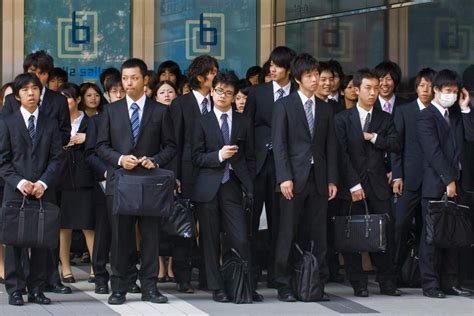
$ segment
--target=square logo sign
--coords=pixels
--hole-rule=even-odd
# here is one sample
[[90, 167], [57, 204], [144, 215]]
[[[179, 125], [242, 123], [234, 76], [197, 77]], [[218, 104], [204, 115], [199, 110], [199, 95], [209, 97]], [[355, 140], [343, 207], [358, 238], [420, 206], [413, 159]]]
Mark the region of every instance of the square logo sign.
[[58, 18], [57, 32], [58, 42], [57, 48], [59, 58], [92, 59], [97, 58], [98, 54], [98, 13], [95, 11], [73, 11], [71, 17], [65, 18]]
[[210, 55], [219, 60], [223, 60], [225, 57], [225, 15], [221, 13], [201, 13], [198, 20], [186, 20], [185, 24], [186, 40], [186, 59], [191, 60], [200, 55], [205, 54]]

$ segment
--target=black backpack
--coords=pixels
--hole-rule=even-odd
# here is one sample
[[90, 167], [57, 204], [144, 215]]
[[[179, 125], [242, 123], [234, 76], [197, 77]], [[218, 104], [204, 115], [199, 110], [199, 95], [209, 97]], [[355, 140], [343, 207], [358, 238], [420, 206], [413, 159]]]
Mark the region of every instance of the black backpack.
[[224, 260], [224, 262], [221, 268], [221, 274], [224, 284], [225, 290], [230, 300], [235, 303], [240, 304], [252, 303], [252, 286], [250, 276], [250, 268], [248, 262], [242, 259], [241, 255], [233, 248], [230, 248], [230, 254]]
[[302, 251], [298, 244], [294, 244], [300, 258], [299, 258], [295, 264], [293, 281], [293, 287], [296, 297], [299, 301], [312, 302], [321, 300], [323, 295], [323, 288], [320, 281], [318, 261], [313, 252], [314, 242], [311, 242], [310, 251]]

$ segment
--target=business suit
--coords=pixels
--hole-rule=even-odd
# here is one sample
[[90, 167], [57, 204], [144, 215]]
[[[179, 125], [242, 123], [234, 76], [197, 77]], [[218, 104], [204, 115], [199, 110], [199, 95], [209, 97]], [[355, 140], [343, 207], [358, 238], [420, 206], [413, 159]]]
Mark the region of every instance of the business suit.
[[[21, 113], [19, 110], [7, 115], [3, 114], [0, 120], [0, 175], [5, 181], [3, 204], [8, 201], [22, 199], [23, 195], [17, 190], [18, 183], [23, 179], [33, 182], [40, 180], [48, 186], [44, 193], [43, 200], [49, 202], [56, 203], [55, 191], [54, 187], [57, 179], [62, 158], [61, 137], [58, 130], [57, 122], [40, 112], [37, 119], [35, 142], [31, 139]], [[10, 295], [15, 292], [24, 290], [28, 288], [29, 293], [42, 293], [47, 280], [47, 262], [50, 252], [46, 249], [32, 248], [29, 263], [29, 274], [24, 270], [22, 259], [25, 260], [22, 254], [27, 248], [7, 246], [5, 250], [5, 288]]]
[[[231, 246], [237, 250], [245, 260], [250, 260], [250, 250], [247, 238], [247, 233], [245, 217], [242, 201], [242, 194], [253, 194], [253, 179], [255, 172], [255, 164], [253, 131], [250, 120], [237, 112], [232, 112], [230, 131], [230, 144], [239, 144], [238, 152], [232, 158], [219, 162], [219, 151], [225, 144], [219, 123], [220, 118], [212, 111], [196, 120], [192, 144], [192, 157], [194, 166], [198, 172], [192, 195], [192, 200], [195, 204], [200, 226], [201, 239], [204, 257], [208, 288], [212, 290], [220, 290], [224, 289], [222, 280], [219, 272], [220, 244], [220, 228], [222, 227], [228, 236]], [[231, 164], [230, 178], [227, 182], [222, 183], [227, 162]]]
[[[474, 115], [472, 109], [469, 114], [460, 113], [459, 108], [449, 108], [449, 115], [450, 124], [448, 124], [439, 110], [432, 104], [420, 113], [417, 120], [417, 135], [424, 154], [424, 171], [422, 191], [422, 214], [424, 219], [427, 213], [428, 204], [430, 200], [439, 200], [446, 190], [448, 184], [455, 181], [458, 198], [458, 202], [462, 204], [465, 200], [465, 192], [460, 180], [461, 176], [460, 161], [464, 141], [474, 141]], [[459, 285], [458, 272], [459, 249], [454, 248], [440, 249], [426, 244], [425, 240], [426, 232], [425, 225], [423, 226], [420, 245], [420, 268], [423, 290], [436, 288], [444, 290]]]
[[[366, 200], [371, 214], [380, 214], [387, 213], [391, 216], [391, 189], [386, 178], [384, 162], [385, 152], [396, 152], [401, 150], [401, 143], [390, 114], [386, 113], [373, 106], [371, 119], [367, 132], [378, 134], [375, 143], [364, 140], [358, 105], [336, 115], [336, 131], [339, 143], [341, 156], [342, 172], [338, 194], [346, 200], [347, 204], [342, 209], [340, 215], [346, 215], [351, 202], [350, 189], [360, 184], [365, 192]], [[387, 251], [383, 253], [370, 253], [372, 262], [377, 268], [377, 276], [381, 289], [387, 287], [393, 288], [395, 277], [394, 265], [392, 261], [394, 243], [392, 227], [393, 223], [389, 222], [387, 233]], [[346, 272], [347, 276], [355, 290], [362, 288], [367, 288], [367, 275], [362, 272], [361, 257], [359, 253], [344, 253]], [[356, 203], [352, 209], [352, 214], [364, 214], [362, 203]]]
[[[107, 163], [107, 179], [106, 192], [108, 209], [112, 207], [114, 189], [115, 171], [121, 167], [117, 164], [121, 155], [133, 155], [138, 158], [144, 156], [154, 159], [157, 164], [161, 166], [169, 163], [176, 152], [176, 144], [174, 138], [173, 125], [168, 108], [142, 95], [140, 102], [145, 98], [139, 128], [136, 144], [133, 137], [129, 111], [128, 97], [106, 106], [102, 114], [102, 121], [99, 127], [96, 148], [98, 156]], [[158, 246], [159, 224], [158, 218], [115, 215], [111, 219], [112, 229], [111, 264], [112, 269], [111, 286], [114, 293], [126, 293], [129, 283], [128, 277], [132, 259], [129, 255], [131, 249], [136, 247], [134, 229], [136, 220], [142, 233], [141, 266], [139, 275], [143, 291], [154, 291], [158, 266]], [[134, 102], [130, 98], [130, 103]]]

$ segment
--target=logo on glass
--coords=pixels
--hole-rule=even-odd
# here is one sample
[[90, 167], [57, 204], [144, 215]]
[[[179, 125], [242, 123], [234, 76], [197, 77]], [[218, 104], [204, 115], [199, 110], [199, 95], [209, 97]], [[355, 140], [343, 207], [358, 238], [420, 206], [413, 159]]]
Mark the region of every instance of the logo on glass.
[[219, 60], [223, 60], [225, 57], [225, 16], [221, 13], [201, 13], [198, 20], [186, 20], [185, 26], [186, 34], [186, 59], [190, 60], [202, 54], [207, 54], [212, 56]]
[[58, 58], [95, 59], [98, 54], [98, 13], [95, 11], [73, 11], [71, 17], [67, 18], [58, 18], [57, 31], [58, 43], [57, 47], [58, 51]]

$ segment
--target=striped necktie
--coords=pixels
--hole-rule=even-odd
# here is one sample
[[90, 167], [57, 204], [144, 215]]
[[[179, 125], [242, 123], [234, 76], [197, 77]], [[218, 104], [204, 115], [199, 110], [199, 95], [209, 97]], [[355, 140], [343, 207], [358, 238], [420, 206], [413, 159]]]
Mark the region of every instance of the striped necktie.
[[201, 111], [202, 115], [204, 115], [208, 113], [208, 107], [207, 109], [208, 103], [209, 102], [207, 98], [204, 98], [201, 104]]
[[281, 88], [277, 90], [278, 96], [277, 95], [277, 100], [279, 100], [284, 97], [284, 92], [283, 88]]
[[139, 111], [139, 107], [137, 103], [132, 103], [131, 108], [132, 112], [131, 121], [132, 133], [134, 140], [135, 144], [136, 144], [138, 137], [140, 126]]
[[[221, 131], [224, 141], [225, 146], [230, 144], [230, 138], [229, 127], [227, 119], [228, 115], [224, 112], [221, 116], [222, 125], [221, 126]], [[230, 178], [230, 171], [229, 162], [226, 162], [224, 173], [221, 183], [226, 183]]]
[[31, 139], [33, 143], [34, 143], [36, 135], [36, 130], [34, 120], [35, 120], [35, 116], [33, 115], [31, 115], [28, 120], [28, 131]]
[[308, 99], [305, 103], [304, 105], [305, 111], [306, 116], [309, 127], [311, 137], [313, 137], [314, 133], [314, 120], [312, 111], [313, 101], [310, 99]]
[[363, 128], [363, 132], [368, 132], [370, 124], [371, 119], [371, 115], [372, 114], [368, 113], [365, 120]]

